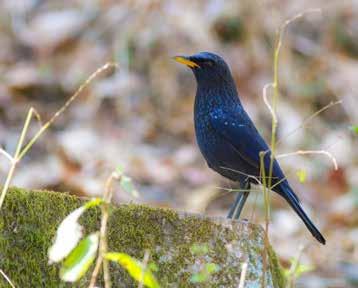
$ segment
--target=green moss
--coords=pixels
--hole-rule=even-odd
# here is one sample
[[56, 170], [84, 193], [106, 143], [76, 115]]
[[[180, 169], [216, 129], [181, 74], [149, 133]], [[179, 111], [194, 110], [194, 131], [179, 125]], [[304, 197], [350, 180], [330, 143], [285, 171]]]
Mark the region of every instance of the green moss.
[[[205, 283], [199, 287], [236, 287], [240, 277], [242, 263], [248, 260], [249, 266], [245, 287], [260, 287], [255, 285], [262, 277], [262, 255], [257, 251], [262, 251], [263, 243], [263, 230], [258, 226], [242, 222], [232, 223], [226, 220], [221, 223], [206, 218], [190, 215], [182, 215], [168, 209], [160, 209], [137, 205], [122, 205], [118, 207], [112, 206], [109, 222], [108, 242], [110, 251], [124, 252], [139, 259], [143, 258], [146, 249], [150, 250], [151, 260], [155, 262], [159, 269], [156, 275], [163, 287], [195, 287], [188, 281], [204, 260], [220, 265], [220, 272], [212, 275], [211, 284]], [[3, 208], [0, 212], [0, 268], [7, 274], [17, 287], [87, 287], [90, 273], [74, 286], [60, 282], [58, 276], [59, 265], [48, 265], [47, 252], [52, 243], [57, 227], [66, 215], [81, 205], [86, 201], [66, 194], [42, 191], [27, 191], [13, 187], [7, 195]], [[136, 287], [136, 285], [127, 273], [116, 264], [111, 263], [111, 276], [114, 287]], [[270, 268], [266, 275], [270, 287], [283, 287], [278, 263], [273, 251], [270, 249]], [[100, 209], [94, 208], [85, 213], [80, 219], [85, 228], [86, 232], [91, 232], [99, 229]], [[206, 256], [193, 255], [190, 249], [194, 243], [202, 243], [207, 245], [209, 250]], [[0, 287], [7, 287], [3, 279], [0, 279]]]
[[286, 279], [283, 273], [283, 271], [278, 259], [272, 247], [270, 246], [268, 250], [269, 260], [270, 262], [271, 272], [274, 282], [274, 286], [277, 287], [286, 287]]

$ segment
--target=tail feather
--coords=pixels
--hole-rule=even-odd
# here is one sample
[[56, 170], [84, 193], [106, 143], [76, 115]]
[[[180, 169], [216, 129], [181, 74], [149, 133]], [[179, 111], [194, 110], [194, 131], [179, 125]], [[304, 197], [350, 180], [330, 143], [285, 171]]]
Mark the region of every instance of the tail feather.
[[306, 214], [301, 206], [297, 196], [296, 195], [293, 191], [288, 184], [283, 187], [280, 188], [283, 190], [283, 193], [279, 193], [280, 195], [284, 197], [293, 209], [295, 211], [305, 224], [308, 229], [311, 233], [318, 241], [324, 245], [325, 245], [326, 241], [325, 239], [320, 232], [315, 226], [310, 219]]

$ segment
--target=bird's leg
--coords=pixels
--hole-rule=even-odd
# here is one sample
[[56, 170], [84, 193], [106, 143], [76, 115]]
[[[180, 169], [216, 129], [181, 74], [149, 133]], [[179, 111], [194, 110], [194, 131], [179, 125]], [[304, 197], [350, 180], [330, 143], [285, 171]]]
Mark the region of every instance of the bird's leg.
[[227, 218], [234, 219], [239, 219], [240, 215], [249, 194], [250, 184], [250, 182], [248, 181], [243, 181], [241, 182], [240, 183], [240, 189], [244, 190], [243, 191], [239, 191], [234, 203], [233, 203], [232, 207], [231, 207], [228, 215]]

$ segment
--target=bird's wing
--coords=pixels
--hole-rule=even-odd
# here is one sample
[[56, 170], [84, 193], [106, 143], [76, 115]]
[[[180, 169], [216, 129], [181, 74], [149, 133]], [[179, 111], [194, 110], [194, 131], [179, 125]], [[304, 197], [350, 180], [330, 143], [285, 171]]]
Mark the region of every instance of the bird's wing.
[[[240, 157], [250, 166], [257, 171], [259, 171], [260, 163], [260, 152], [269, 151], [265, 154], [264, 161], [266, 175], [270, 164], [270, 151], [268, 146], [256, 129], [245, 111], [240, 106], [234, 109], [224, 110], [220, 108], [213, 110], [210, 114], [210, 123], [213, 129], [217, 131], [228, 143], [232, 145]], [[272, 176], [280, 178], [284, 176], [277, 162], [274, 160], [273, 172]]]

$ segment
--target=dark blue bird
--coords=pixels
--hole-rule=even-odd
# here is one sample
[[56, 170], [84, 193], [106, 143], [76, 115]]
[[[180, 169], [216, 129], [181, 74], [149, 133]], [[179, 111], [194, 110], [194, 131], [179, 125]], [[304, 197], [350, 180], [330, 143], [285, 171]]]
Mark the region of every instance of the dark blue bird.
[[[197, 142], [202, 153], [207, 162], [208, 166], [223, 176], [233, 181], [238, 181], [242, 190], [238, 195], [227, 217], [238, 219], [247, 198], [251, 183], [257, 183], [256, 179], [260, 179], [260, 152], [266, 152], [264, 159], [265, 175], [269, 175], [270, 159], [270, 149], [255, 127], [253, 123], [241, 104], [233, 77], [227, 64], [220, 56], [207, 52], [202, 52], [191, 56], [178, 56], [173, 58], [178, 62], [190, 67], [194, 74], [197, 82], [197, 90], [195, 99], [194, 118]], [[320, 243], [325, 244], [325, 239], [306, 214], [302, 208], [299, 199], [290, 186], [277, 161], [274, 159], [272, 173], [272, 189], [285, 199], [298, 215], [312, 234]]]

